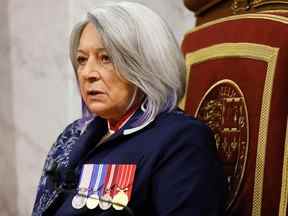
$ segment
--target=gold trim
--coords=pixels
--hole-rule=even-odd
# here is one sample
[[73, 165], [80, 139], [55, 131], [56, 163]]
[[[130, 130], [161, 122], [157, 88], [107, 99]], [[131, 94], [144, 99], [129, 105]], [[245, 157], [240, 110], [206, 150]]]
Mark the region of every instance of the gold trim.
[[288, 117], [287, 119], [286, 132], [286, 136], [284, 145], [284, 158], [282, 172], [282, 178], [281, 195], [279, 209], [279, 216], [286, 216], [287, 207], [288, 201]]
[[258, 13], [262, 14], [277, 13], [288, 13], [288, 9], [278, 9], [274, 10], [266, 10], [255, 12], [257, 13], [260, 14]]
[[263, 0], [254, 0], [250, 3], [253, 5], [253, 4], [257, 4], [263, 2]]
[[185, 92], [184, 95], [178, 104], [179, 107], [183, 110], [185, 110], [186, 98], [186, 97], [188, 90], [189, 79], [190, 73], [190, 66], [186, 64], [186, 78], [185, 82], [186, 82], [185, 88]]
[[257, 0], [253, 2], [252, 1], [251, 5], [256, 8], [257, 7], [270, 4], [277, 4], [275, 3], [282, 4], [286, 4], [288, 3], [287, 1], [283, 1], [279, 0], [281, 1], [277, 1], [273, 0], [275, 1], [269, 1]]
[[[261, 60], [267, 62], [267, 71], [264, 86], [264, 92], [263, 92], [261, 109], [259, 129], [257, 149], [256, 164], [253, 198], [252, 216], [260, 216], [261, 214], [264, 174], [267, 138], [268, 125], [269, 121], [269, 116], [272, 93], [273, 82], [279, 48], [270, 47], [270, 46], [251, 43], [222, 43], [205, 48], [186, 54], [186, 66], [190, 68], [187, 72], [187, 77], [190, 77], [190, 71], [191, 65], [200, 63], [209, 60], [214, 59], [234, 57], [255, 59], [256, 60]], [[185, 94], [184, 105], [186, 102], [186, 96]]]
[[193, 28], [186, 33], [185, 32], [185, 36], [190, 33], [209, 27], [213, 25], [229, 21], [244, 19], [261, 19], [274, 21], [279, 22], [286, 24], [288, 24], [288, 17], [285, 17], [277, 15], [267, 14], [252, 13], [250, 14], [246, 14], [229, 16], [224, 18], [222, 18], [208, 22]]

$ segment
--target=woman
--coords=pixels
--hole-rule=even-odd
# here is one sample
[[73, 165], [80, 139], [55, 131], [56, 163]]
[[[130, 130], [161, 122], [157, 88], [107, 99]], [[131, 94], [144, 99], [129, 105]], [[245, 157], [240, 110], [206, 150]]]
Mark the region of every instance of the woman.
[[177, 104], [184, 94], [185, 84], [185, 63], [173, 35], [163, 20], [151, 10], [142, 5], [135, 3], [122, 2], [108, 5], [88, 13], [87, 19], [74, 28], [71, 38], [71, 58], [83, 102], [83, 118], [74, 122], [65, 129], [52, 147], [46, 160], [32, 215], [95, 215], [131, 215], [160, 216], [177, 215], [181, 216], [214, 215], [221, 215], [224, 207], [225, 180], [217, 158], [212, 132], [203, 124], [177, 109]]

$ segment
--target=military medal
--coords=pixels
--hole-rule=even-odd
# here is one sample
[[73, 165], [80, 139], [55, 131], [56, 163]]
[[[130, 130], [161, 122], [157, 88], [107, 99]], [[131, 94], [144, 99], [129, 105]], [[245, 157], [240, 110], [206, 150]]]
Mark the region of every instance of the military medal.
[[73, 197], [72, 202], [72, 207], [76, 209], [80, 209], [84, 207], [86, 203], [88, 191], [88, 188], [90, 181], [93, 169], [93, 165], [89, 164], [85, 164], [82, 169], [80, 180], [78, 187], [78, 191], [76, 195]]
[[88, 199], [87, 197], [86, 206], [89, 209], [93, 209], [97, 207], [99, 202], [99, 198], [96, 192], [98, 188], [99, 182], [99, 178], [100, 178], [102, 166], [97, 165], [93, 165], [93, 172], [89, 186]]
[[110, 194], [111, 194], [113, 178], [115, 178], [116, 165], [114, 164], [112, 165], [108, 165], [106, 178], [104, 183], [103, 192], [99, 203], [99, 207], [103, 210], [106, 210], [110, 208], [112, 204], [112, 198]]
[[114, 196], [112, 200], [113, 204], [113, 208], [116, 210], [120, 210], [124, 209], [127, 205], [130, 199], [132, 187], [132, 185], [134, 178], [136, 167], [135, 165], [121, 165], [117, 176], [117, 189], [118, 193]]
[[[107, 166], [102, 164], [100, 165], [96, 165], [95, 163], [94, 168], [94, 173], [95, 173], [91, 180], [89, 188], [90, 188], [91, 192], [86, 202], [86, 205], [88, 209], [94, 209], [98, 206], [99, 202], [99, 195], [101, 187], [103, 187], [103, 183], [106, 175]], [[97, 176], [96, 174], [97, 172]]]
[[133, 183], [136, 167], [136, 165], [126, 164], [122, 164], [118, 165], [114, 164], [110, 165], [100, 164], [85, 164], [82, 169], [81, 175], [78, 187], [78, 191], [76, 195], [72, 198], [72, 207], [76, 209], [82, 209], [85, 205], [89, 209], [95, 209], [98, 205], [103, 210], [108, 210], [112, 205], [115, 210], [122, 210], [127, 206], [131, 196]]
[[119, 192], [114, 196], [112, 201], [113, 203], [113, 208], [116, 210], [121, 210], [125, 208], [123, 207], [126, 207], [128, 203], [129, 202], [128, 197], [124, 191], [121, 191]]
[[86, 202], [86, 198], [87, 199], [85, 195], [77, 194], [73, 197], [72, 202], [72, 204], [73, 208], [78, 209], [80, 209], [84, 207]]
[[108, 194], [110, 193], [106, 193], [106, 194], [102, 196], [99, 203], [99, 207], [103, 210], [106, 210], [110, 208], [112, 204], [112, 199], [110, 195]]
[[98, 206], [99, 202], [99, 197], [98, 195], [94, 193], [94, 194], [91, 195], [87, 198], [86, 205], [88, 209], [94, 209]]

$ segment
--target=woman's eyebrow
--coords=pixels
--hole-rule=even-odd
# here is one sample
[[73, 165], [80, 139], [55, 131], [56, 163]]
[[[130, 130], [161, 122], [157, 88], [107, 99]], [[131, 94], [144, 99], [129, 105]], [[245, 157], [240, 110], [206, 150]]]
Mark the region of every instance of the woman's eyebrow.
[[81, 50], [82, 49], [77, 49], [77, 53], [81, 53], [85, 54], [85, 51]]
[[[102, 47], [104, 48], [95, 48], [94, 51], [96, 52], [100, 52], [107, 51], [106, 48]], [[88, 53], [83, 50], [84, 49], [79, 48], [77, 50], [77, 54], [78, 52], [81, 53], [85, 54]]]

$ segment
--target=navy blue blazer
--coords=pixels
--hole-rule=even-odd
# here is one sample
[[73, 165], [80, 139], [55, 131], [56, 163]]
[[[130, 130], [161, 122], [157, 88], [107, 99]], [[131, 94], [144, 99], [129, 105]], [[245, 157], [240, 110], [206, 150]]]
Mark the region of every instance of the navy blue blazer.
[[[98, 208], [90, 210], [85, 207], [81, 209], [74, 209], [71, 204], [72, 199], [76, 192], [76, 188], [65, 189], [68, 171], [74, 170], [76, 185], [78, 184], [80, 172], [83, 164], [136, 164], [136, 170], [131, 199], [128, 204], [128, 208], [137, 216], [214, 216], [223, 215], [225, 203], [226, 184], [221, 164], [216, 155], [216, 148], [211, 130], [204, 124], [178, 110], [163, 113], [159, 115], [152, 121], [145, 125], [138, 127], [133, 126], [141, 114], [139, 109], [123, 127], [98, 147], [97, 143], [107, 132], [107, 125], [106, 120], [96, 117], [85, 126], [85, 119], [77, 120], [67, 127], [52, 147], [45, 162], [43, 174], [41, 178], [32, 215], [34, 216], [51, 215], [67, 216], [76, 215], [110, 216], [115, 215], [131, 215], [127, 209], [117, 211], [112, 208], [105, 210]], [[51, 176], [51, 172], [45, 172], [52, 162], [56, 162], [58, 175], [56, 181]]]

